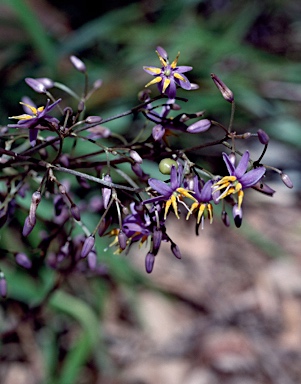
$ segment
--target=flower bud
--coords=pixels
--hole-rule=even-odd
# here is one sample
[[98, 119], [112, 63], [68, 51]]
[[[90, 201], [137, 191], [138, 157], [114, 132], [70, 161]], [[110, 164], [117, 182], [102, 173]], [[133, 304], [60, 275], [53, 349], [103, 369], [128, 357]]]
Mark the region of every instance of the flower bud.
[[85, 121], [87, 124], [100, 123], [103, 119], [99, 116], [88, 116]]
[[239, 209], [237, 204], [236, 203], [233, 207], [233, 214], [234, 222], [237, 228], [239, 228], [241, 226], [242, 222], [242, 211], [240, 207]]
[[103, 81], [101, 79], [97, 79], [93, 84], [93, 89], [95, 90], [99, 89], [102, 85]]
[[267, 145], [269, 141], [269, 137], [267, 133], [264, 130], [260, 129], [257, 132], [259, 141], [264, 145]]
[[17, 253], [15, 256], [16, 263], [23, 267], [27, 269], [30, 269], [32, 267], [32, 263], [31, 261], [25, 253]]
[[7, 294], [7, 282], [5, 277], [2, 271], [0, 271], [0, 294], [2, 298], [6, 298]]
[[30, 87], [36, 92], [42, 94], [46, 93], [46, 89], [43, 83], [35, 79], [31, 78], [25, 78], [25, 80], [26, 84]]
[[141, 164], [143, 161], [140, 155], [134, 150], [130, 150], [129, 155], [130, 153], [130, 156], [136, 163]]
[[64, 201], [62, 197], [63, 196], [57, 195], [56, 195], [54, 199], [54, 211], [56, 216], [58, 216], [60, 215], [65, 204], [64, 205]]
[[221, 218], [223, 222], [226, 227], [229, 227], [230, 225], [229, 217], [226, 211], [222, 211], [221, 216]]
[[76, 221], [80, 221], [81, 220], [80, 211], [78, 207], [78, 205], [77, 207], [74, 203], [73, 205], [72, 203], [71, 208], [70, 210], [73, 217]]
[[103, 218], [103, 219], [99, 225], [98, 230], [98, 234], [100, 237], [104, 235], [105, 231], [107, 230], [111, 223], [111, 219]]
[[155, 257], [152, 253], [148, 252], [147, 256], [146, 254], [145, 263], [145, 268], [147, 273], [151, 273], [153, 269], [155, 258]]
[[36, 219], [34, 215], [34, 218], [33, 216], [31, 221], [29, 218], [29, 215], [25, 220], [22, 233], [24, 237], [28, 236], [30, 234], [34, 227], [36, 223]]
[[83, 258], [87, 257], [87, 256], [94, 246], [95, 242], [95, 240], [94, 236], [90, 235], [91, 236], [87, 237], [83, 245], [81, 253], [81, 257]]
[[211, 76], [212, 79], [219, 90], [225, 100], [231, 103], [233, 102], [234, 98], [233, 92], [227, 87], [219, 77], [212, 73]]
[[158, 124], [154, 126], [152, 130], [152, 135], [155, 141], [161, 140], [164, 135], [165, 131], [165, 130], [161, 124]]
[[175, 257], [179, 259], [181, 259], [182, 255], [181, 257], [181, 253], [179, 247], [174, 243], [172, 243], [171, 246], [171, 250]]
[[293, 188], [293, 184], [291, 180], [287, 174], [283, 173], [281, 173], [281, 178], [283, 182], [287, 187], [291, 189]]
[[84, 111], [85, 107], [85, 102], [82, 100], [80, 100], [78, 104], [77, 109], [78, 113], [82, 113], [80, 112]]
[[136, 163], [134, 164], [132, 164], [131, 167], [132, 171], [143, 181], [147, 181], [149, 179], [149, 175], [144, 172], [141, 167], [140, 164]]
[[77, 56], [72, 55], [71, 57], [70, 55], [70, 60], [74, 67], [80, 72], [85, 73], [86, 71], [86, 67], [83, 61], [76, 57]]
[[119, 230], [118, 235], [118, 240], [119, 246], [123, 251], [126, 247], [127, 243], [127, 236], [125, 234], [122, 230]]
[[[112, 190], [111, 188], [102, 188], [102, 193], [104, 206], [105, 210], [107, 208], [110, 201]], [[109, 176], [108, 174], [104, 176], [103, 180], [107, 182], [112, 183], [112, 179], [110, 175]]]
[[155, 255], [157, 255], [158, 252], [161, 244], [162, 238], [162, 231], [159, 229], [155, 228], [153, 232], [153, 240], [152, 253]]
[[243, 134], [242, 134], [241, 138], [242, 136], [242, 139], [248, 139], [252, 136], [251, 132], [247, 132]]
[[189, 126], [186, 130], [186, 132], [194, 134], [199, 133], [205, 132], [206, 131], [210, 128], [211, 124], [211, 121], [207, 119], [203, 119]]
[[37, 81], [43, 84], [46, 89], [50, 89], [50, 88], [54, 87], [54, 83], [51, 79], [44, 77], [42, 78], [36, 78]]
[[92, 249], [88, 254], [87, 257], [87, 262], [90, 269], [91, 270], [95, 270], [97, 263], [97, 256], [95, 250]]

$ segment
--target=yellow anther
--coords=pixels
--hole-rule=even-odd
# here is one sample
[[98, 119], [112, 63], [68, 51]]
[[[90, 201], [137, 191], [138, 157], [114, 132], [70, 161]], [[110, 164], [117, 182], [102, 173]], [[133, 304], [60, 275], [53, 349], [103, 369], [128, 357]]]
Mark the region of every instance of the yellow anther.
[[180, 80], [185, 82], [186, 80], [182, 75], [176, 72], [174, 73], [174, 77], [178, 78]]
[[159, 75], [161, 73], [161, 69], [160, 68], [152, 67], [144, 67], [144, 69], [149, 71], [155, 74]]
[[162, 81], [162, 77], [160, 76], [159, 76], [155, 78], [145, 85], [145, 87], [147, 87], [154, 84], [158, 83]]
[[164, 80], [162, 91], [162, 93], [166, 93], [165, 92], [171, 81], [170, 79], [166, 78]]
[[197, 224], [199, 224], [205, 210], [206, 206], [206, 204], [203, 203], [202, 205], [201, 203], [198, 211], [197, 221]]
[[164, 59], [159, 53], [157, 50], [156, 52], [163, 67], [166, 67], [167, 65], [167, 61], [165, 60]]
[[243, 201], [244, 193], [241, 189], [238, 193], [238, 209], [241, 209], [242, 201]]
[[176, 189], [177, 192], [184, 197], [190, 198], [191, 199], [196, 202], [198, 201], [190, 194], [194, 192], [192, 191], [188, 191], [184, 188], [182, 187], [180, 187]]
[[177, 65], [178, 60], [180, 53], [179, 51], [176, 57], [172, 63], [171, 64], [171, 68], [173, 68], [174, 69]]

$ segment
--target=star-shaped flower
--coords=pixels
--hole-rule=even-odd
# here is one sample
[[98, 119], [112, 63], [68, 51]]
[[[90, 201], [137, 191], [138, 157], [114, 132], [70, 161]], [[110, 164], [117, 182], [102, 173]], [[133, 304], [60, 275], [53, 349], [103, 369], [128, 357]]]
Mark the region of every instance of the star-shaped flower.
[[234, 165], [229, 156], [225, 153], [222, 154], [225, 163], [229, 173], [229, 176], [224, 177], [218, 181], [213, 185], [213, 194], [219, 191], [224, 190], [217, 199], [222, 199], [229, 195], [233, 195], [237, 194], [237, 209], [240, 210], [242, 203], [244, 194], [243, 190], [253, 186], [262, 178], [266, 170], [263, 166], [253, 169], [247, 172], [249, 161], [250, 156], [247, 150], [243, 155], [236, 168]]
[[148, 182], [152, 189], [158, 192], [161, 195], [149, 199], [144, 201], [143, 204], [153, 203], [161, 201], [165, 201], [164, 221], [166, 219], [169, 209], [172, 205], [176, 216], [179, 219], [178, 211], [177, 206], [177, 202], [182, 202], [182, 198], [186, 197], [196, 201], [196, 199], [191, 195], [190, 191], [186, 190], [182, 185], [183, 177], [183, 167], [179, 164], [178, 169], [173, 165], [171, 168], [170, 181], [170, 185], [158, 179], [150, 178]]
[[177, 85], [184, 89], [189, 90], [193, 87], [187, 78], [183, 73], [190, 71], [193, 68], [190, 66], [177, 66], [177, 64], [180, 52], [176, 57], [172, 63], [169, 63], [168, 56], [165, 50], [161, 47], [157, 47], [156, 52], [162, 65], [161, 68], [150, 66], [144, 66], [143, 69], [148, 73], [156, 77], [153, 80], [146, 84], [145, 88], [153, 84], [157, 84], [160, 92], [167, 95], [171, 99], [175, 98], [176, 94], [176, 87]]
[[200, 180], [195, 176], [193, 181], [194, 185], [193, 189], [195, 193], [194, 196], [197, 200], [191, 205], [190, 210], [187, 215], [186, 219], [188, 219], [193, 212], [197, 211], [197, 225], [204, 219], [204, 215], [207, 214], [211, 224], [213, 220], [213, 208], [210, 202], [213, 199], [212, 194], [212, 190], [213, 180], [209, 180], [205, 183]]
[[38, 128], [47, 127], [54, 124], [57, 126], [59, 122], [57, 119], [47, 114], [62, 100], [60, 98], [51, 104], [48, 98], [46, 105], [38, 108], [28, 103], [20, 102], [21, 105], [23, 105], [23, 108], [26, 113], [16, 116], [8, 117], [11, 119], [17, 119], [19, 120], [17, 124], [9, 124], [8, 127], [15, 128], [25, 128], [29, 129], [29, 137], [31, 145], [34, 147], [38, 133]]

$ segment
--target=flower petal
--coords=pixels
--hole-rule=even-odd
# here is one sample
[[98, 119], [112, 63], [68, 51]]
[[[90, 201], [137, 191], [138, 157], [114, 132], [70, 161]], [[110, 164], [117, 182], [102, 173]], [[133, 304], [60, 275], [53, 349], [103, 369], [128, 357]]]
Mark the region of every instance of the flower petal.
[[168, 185], [164, 182], [160, 180], [154, 178], [150, 178], [148, 181], [149, 186], [158, 192], [162, 195], [163, 195], [168, 199], [173, 192], [173, 189]]
[[236, 175], [235, 174], [235, 168], [229, 157], [226, 153], [222, 153], [223, 159], [225, 163], [230, 176]]
[[250, 171], [243, 175], [239, 180], [242, 185], [242, 189], [244, 189], [252, 186], [256, 184], [263, 176], [266, 170], [264, 166], [257, 168]]
[[244, 175], [248, 167], [249, 161], [249, 156], [250, 158], [249, 151], [246, 151], [241, 158], [238, 165], [235, 170], [235, 176], [239, 179]]
[[179, 66], [176, 68], [176, 72], [181, 73], [187, 72], [193, 69], [193, 67], [189, 66]]

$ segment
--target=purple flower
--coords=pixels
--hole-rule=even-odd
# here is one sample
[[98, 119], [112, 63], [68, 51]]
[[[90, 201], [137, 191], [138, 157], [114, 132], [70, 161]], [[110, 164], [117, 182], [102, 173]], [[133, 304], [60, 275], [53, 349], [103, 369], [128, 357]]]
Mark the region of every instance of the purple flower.
[[161, 68], [149, 66], [144, 66], [143, 69], [148, 73], [156, 77], [145, 86], [146, 87], [153, 84], [158, 84], [158, 88], [160, 92], [164, 94], [166, 93], [169, 99], [175, 98], [176, 94], [176, 87], [177, 85], [184, 89], [189, 90], [192, 88], [191, 84], [183, 73], [190, 71], [193, 68], [190, 66], [177, 66], [177, 64], [180, 53], [179, 52], [174, 61], [170, 65], [166, 51], [161, 47], [157, 47], [156, 52], [162, 65]]
[[21, 115], [15, 116], [10, 117], [10, 119], [17, 119], [19, 120], [17, 124], [9, 124], [8, 127], [15, 128], [25, 128], [29, 129], [29, 139], [32, 146], [36, 145], [35, 144], [38, 133], [38, 128], [53, 126], [57, 126], [59, 124], [59, 120], [47, 114], [62, 100], [60, 99], [51, 104], [48, 98], [46, 105], [36, 108], [35, 106], [22, 102], [19, 103], [23, 105], [23, 108], [26, 113]]
[[193, 212], [197, 211], [197, 224], [204, 220], [204, 215], [207, 214], [211, 224], [213, 220], [213, 208], [210, 202], [213, 198], [212, 197], [212, 190], [213, 180], [208, 180], [205, 184], [201, 179], [200, 181], [196, 175], [194, 178], [194, 187], [193, 189], [195, 193], [194, 196], [196, 200], [191, 206], [186, 218], [187, 220]]
[[170, 206], [172, 206], [177, 218], [179, 219], [178, 211], [177, 206], [177, 202], [181, 202], [185, 205], [181, 200], [182, 198], [187, 197], [195, 201], [197, 200], [188, 192], [191, 192], [182, 187], [183, 175], [183, 168], [180, 164], [177, 170], [175, 166], [172, 166], [171, 171], [170, 185], [158, 179], [150, 178], [148, 182], [152, 189], [158, 192], [159, 196], [154, 197], [144, 201], [143, 204], [153, 203], [161, 201], [165, 202], [164, 220], [166, 219]]
[[250, 154], [247, 150], [243, 155], [236, 168], [232, 161], [230, 157], [225, 153], [223, 153], [223, 159], [228, 169], [229, 175], [224, 177], [213, 185], [213, 195], [218, 191], [224, 190], [217, 199], [225, 198], [226, 196], [233, 195], [237, 194], [237, 211], [240, 211], [243, 199], [244, 194], [243, 190], [253, 186], [262, 178], [266, 170], [265, 167], [261, 166], [246, 172], [248, 166]]

